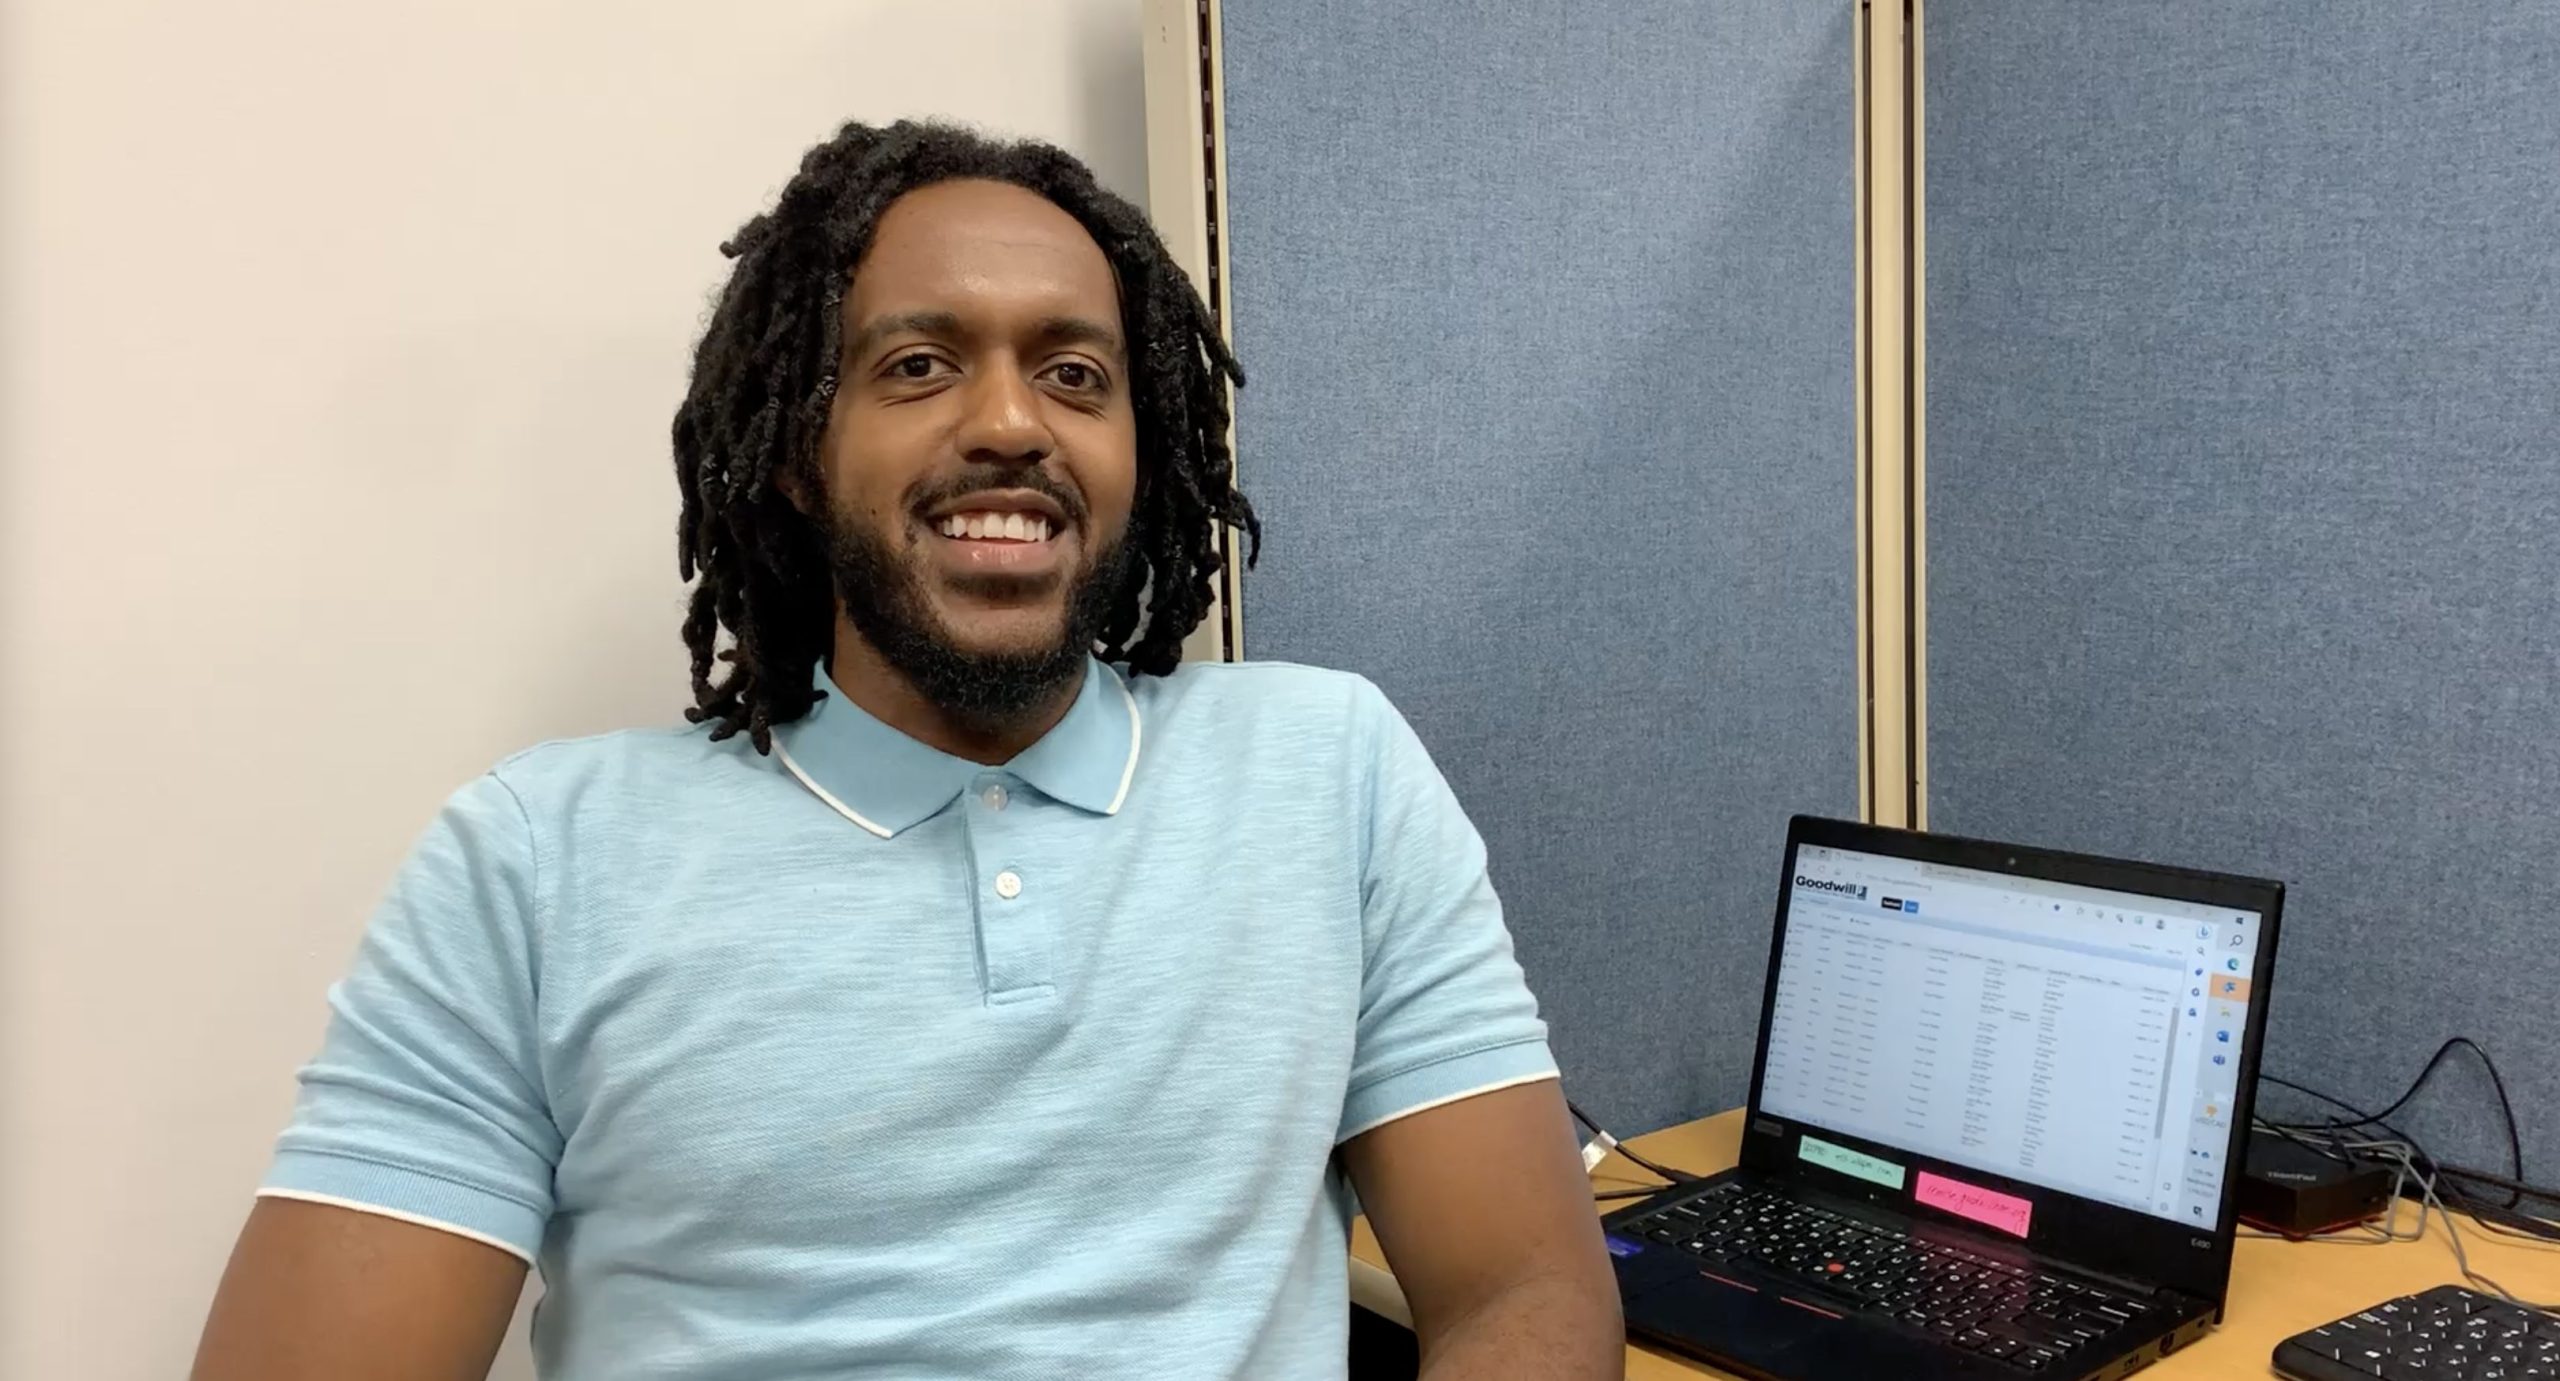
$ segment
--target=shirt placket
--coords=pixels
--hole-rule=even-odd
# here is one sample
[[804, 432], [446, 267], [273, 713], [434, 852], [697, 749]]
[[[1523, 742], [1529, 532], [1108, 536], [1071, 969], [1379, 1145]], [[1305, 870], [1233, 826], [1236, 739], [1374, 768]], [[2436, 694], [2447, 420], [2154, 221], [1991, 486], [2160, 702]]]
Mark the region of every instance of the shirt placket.
[[971, 841], [973, 909], [984, 966], [984, 996], [991, 1006], [1045, 998], [1052, 991], [1050, 919], [1043, 879], [1029, 853], [1032, 819], [1040, 808], [1009, 774], [989, 773], [973, 782], [965, 818]]

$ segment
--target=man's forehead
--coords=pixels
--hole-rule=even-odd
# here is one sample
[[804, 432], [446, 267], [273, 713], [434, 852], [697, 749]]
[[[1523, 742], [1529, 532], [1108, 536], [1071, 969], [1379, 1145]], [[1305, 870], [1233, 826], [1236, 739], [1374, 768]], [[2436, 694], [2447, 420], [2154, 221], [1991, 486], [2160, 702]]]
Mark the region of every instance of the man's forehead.
[[1089, 232], [1069, 213], [1036, 193], [1001, 182], [965, 181], [938, 184], [904, 195], [883, 212], [869, 247], [856, 269], [846, 306], [852, 325], [875, 313], [920, 308], [1098, 312], [1117, 314], [1117, 283], [1111, 264]]

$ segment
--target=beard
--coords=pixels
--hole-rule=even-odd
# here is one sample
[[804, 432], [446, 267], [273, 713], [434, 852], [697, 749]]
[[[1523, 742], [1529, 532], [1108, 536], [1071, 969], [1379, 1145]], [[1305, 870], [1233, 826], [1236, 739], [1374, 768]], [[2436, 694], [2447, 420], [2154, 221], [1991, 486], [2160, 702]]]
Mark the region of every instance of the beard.
[[[1128, 578], [1132, 551], [1126, 533], [1102, 550], [1089, 549], [1083, 563], [1062, 577], [1067, 586], [1057, 636], [1035, 645], [988, 650], [959, 646], [931, 603], [921, 550], [902, 558], [885, 534], [831, 503], [821, 506], [820, 528], [832, 581], [845, 616], [859, 634], [930, 703], [959, 723], [990, 728], [1006, 726], [1045, 706], [1080, 674]], [[977, 588], [993, 594], [1022, 588], [1021, 582], [1000, 577], [983, 577]], [[1088, 540], [1092, 530], [1071, 495], [1052, 494], [1066, 502]]]

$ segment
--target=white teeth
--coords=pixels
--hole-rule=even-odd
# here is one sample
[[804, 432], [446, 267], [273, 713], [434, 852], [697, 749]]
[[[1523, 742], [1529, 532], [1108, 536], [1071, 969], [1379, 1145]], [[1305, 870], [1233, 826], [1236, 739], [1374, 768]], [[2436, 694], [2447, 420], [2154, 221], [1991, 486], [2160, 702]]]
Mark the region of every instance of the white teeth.
[[945, 537], [1040, 542], [1048, 540], [1052, 532], [1050, 521], [1041, 514], [1009, 513], [978, 513], [949, 515], [938, 521], [936, 530]]

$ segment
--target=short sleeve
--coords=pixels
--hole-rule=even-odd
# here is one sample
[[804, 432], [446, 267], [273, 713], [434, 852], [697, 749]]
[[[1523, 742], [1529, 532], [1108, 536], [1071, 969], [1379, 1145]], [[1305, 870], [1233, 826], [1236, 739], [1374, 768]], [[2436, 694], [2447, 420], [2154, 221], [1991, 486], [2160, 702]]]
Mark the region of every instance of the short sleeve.
[[530, 822], [513, 792], [494, 774], [455, 794], [413, 851], [369, 926], [349, 972], [330, 992], [331, 1019], [321, 1051], [303, 1070], [297, 1107], [259, 1194], [344, 1205], [445, 1229], [533, 1260], [551, 1210], [553, 1172], [561, 1147], [541, 1078], [536, 1021], [536, 859]]
[[1414, 1112], [1507, 1086], [1557, 1077], [1542, 1021], [1518, 963], [1488, 871], [1484, 843], [1411, 727], [1375, 687], [1361, 683], [1370, 775], [1362, 886], [1364, 970], [1353, 1068], [1337, 1137], [1343, 1141]]

